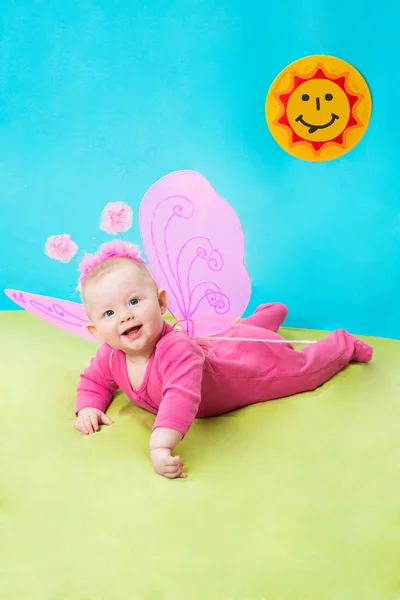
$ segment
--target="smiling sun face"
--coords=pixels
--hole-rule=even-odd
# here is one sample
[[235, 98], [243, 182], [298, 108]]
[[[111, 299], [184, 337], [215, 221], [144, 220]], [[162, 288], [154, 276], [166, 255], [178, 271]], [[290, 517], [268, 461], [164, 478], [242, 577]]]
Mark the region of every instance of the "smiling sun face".
[[[358, 97], [346, 95], [340, 84], [324, 78], [322, 70], [313, 79], [299, 83], [298, 87], [287, 97], [286, 110], [286, 117], [293, 132], [300, 138], [310, 141], [317, 150], [319, 144], [337, 138], [344, 130], [348, 126], [351, 109], [351, 105], [357, 101]], [[285, 104], [286, 99], [281, 96], [280, 100]]]
[[364, 134], [369, 122], [371, 111], [371, 98], [367, 84], [360, 74], [348, 64], [336, 58], [319, 56], [302, 59], [286, 68], [273, 83], [269, 92], [266, 103], [266, 116], [268, 125], [274, 138], [288, 153], [305, 160], [320, 161], [333, 159], [347, 152], [356, 145]]

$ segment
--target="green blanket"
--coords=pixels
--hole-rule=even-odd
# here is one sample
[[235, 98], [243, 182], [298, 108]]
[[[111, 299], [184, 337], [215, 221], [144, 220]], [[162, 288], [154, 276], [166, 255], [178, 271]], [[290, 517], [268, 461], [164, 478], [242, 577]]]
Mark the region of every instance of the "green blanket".
[[[1, 357], [0, 516], [0, 598], [6, 600], [398, 600], [400, 592], [400, 342], [371, 338], [376, 354], [370, 366], [353, 364], [317, 391], [242, 409], [218, 418], [197, 420], [179, 449], [186, 463], [188, 479], [171, 481], [153, 474], [146, 449], [154, 416], [132, 405], [123, 394], [116, 397], [108, 412], [116, 424], [86, 438], [74, 430], [74, 394], [79, 375], [97, 346], [58, 330], [21, 311], [0, 313]], [[325, 333], [283, 329], [289, 339], [319, 338]]]

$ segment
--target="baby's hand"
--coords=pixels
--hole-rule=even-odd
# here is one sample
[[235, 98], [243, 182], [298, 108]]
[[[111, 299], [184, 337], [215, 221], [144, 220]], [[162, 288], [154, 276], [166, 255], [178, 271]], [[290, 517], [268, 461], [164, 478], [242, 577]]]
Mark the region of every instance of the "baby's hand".
[[153, 467], [156, 473], [167, 478], [186, 478], [187, 476], [182, 470], [184, 463], [180, 462], [180, 456], [174, 457], [171, 454], [171, 450], [167, 448], [155, 448], [150, 451], [151, 458]]
[[77, 430], [86, 435], [94, 433], [99, 430], [101, 424], [108, 425], [112, 425], [113, 421], [102, 412], [98, 409], [94, 408], [84, 408], [79, 411], [77, 419], [74, 425]]

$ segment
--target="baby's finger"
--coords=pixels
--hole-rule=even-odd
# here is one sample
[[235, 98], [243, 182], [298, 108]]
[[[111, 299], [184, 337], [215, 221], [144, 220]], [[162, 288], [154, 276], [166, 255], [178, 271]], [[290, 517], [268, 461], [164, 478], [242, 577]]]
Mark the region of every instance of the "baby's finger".
[[180, 461], [180, 457], [179, 456], [173, 457], [174, 456], [170, 456], [166, 458], [165, 463], [168, 466], [175, 466], [179, 465]]
[[165, 477], [170, 479], [179, 478], [185, 478], [188, 476], [184, 473], [179, 471], [175, 473], [165, 473], [164, 475]]
[[83, 421], [84, 426], [85, 428], [85, 432], [86, 434], [90, 434], [94, 432], [93, 431], [92, 425], [90, 419], [88, 416], [86, 416]]
[[179, 472], [176, 472], [172, 473], [164, 473], [164, 477], [171, 479], [174, 479], [180, 477], [180, 476]]
[[100, 414], [100, 419], [103, 424], [106, 425], [111, 425], [115, 423], [108, 417], [108, 416], [103, 413]]
[[84, 433], [85, 431], [84, 427], [81, 421], [80, 420], [76, 420], [78, 421], [75, 421], [74, 426], [79, 432]]
[[181, 469], [180, 465], [172, 466], [167, 466], [164, 468], [164, 472], [167, 473], [173, 473], [177, 474], [179, 473]]
[[91, 414], [90, 417], [90, 421], [92, 426], [94, 430], [94, 431], [98, 431], [100, 428], [98, 422], [98, 418], [96, 414]]

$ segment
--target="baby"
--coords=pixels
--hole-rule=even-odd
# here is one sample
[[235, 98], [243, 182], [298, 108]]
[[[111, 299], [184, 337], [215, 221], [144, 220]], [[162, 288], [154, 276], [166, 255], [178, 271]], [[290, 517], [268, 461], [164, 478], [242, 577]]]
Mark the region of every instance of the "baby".
[[[104, 414], [114, 394], [121, 388], [133, 403], [157, 415], [150, 439], [150, 456], [155, 472], [168, 478], [184, 478], [183, 463], [173, 453], [180, 440], [186, 435], [195, 418], [215, 416], [252, 404], [313, 390], [331, 378], [352, 361], [369, 363], [373, 352], [370, 346], [343, 330], [337, 330], [321, 341], [297, 351], [288, 343], [218, 339], [218, 335], [209, 340], [195, 340], [165, 322], [163, 316], [167, 309], [167, 291], [158, 287], [135, 246], [119, 241], [103, 244], [95, 255], [88, 256], [81, 264], [80, 291], [89, 321], [87, 329], [103, 343], [80, 378], [77, 394], [75, 428], [86, 435], [99, 431], [100, 425], [112, 425], [112, 420]], [[287, 316], [287, 308], [281, 304], [260, 305], [252, 316], [244, 319], [223, 334], [224, 338], [250, 338], [258, 340], [285, 339], [276, 333]]]

